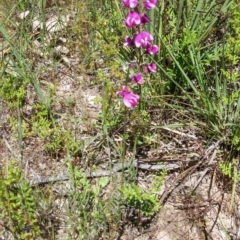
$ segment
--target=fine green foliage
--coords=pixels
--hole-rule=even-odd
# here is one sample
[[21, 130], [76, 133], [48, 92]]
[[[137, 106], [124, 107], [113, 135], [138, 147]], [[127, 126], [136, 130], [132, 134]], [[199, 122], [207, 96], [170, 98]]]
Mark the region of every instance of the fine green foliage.
[[238, 4], [234, 2], [231, 7], [230, 12], [231, 10], [231, 14], [229, 17], [228, 33], [226, 35], [226, 42], [224, 52], [226, 58], [226, 62], [225, 67], [221, 69], [224, 77], [228, 80], [228, 87], [226, 96], [224, 96], [223, 101], [228, 107], [228, 118], [231, 122], [232, 133], [231, 140], [233, 149], [240, 150], [239, 131], [240, 133], [239, 124], [240, 97], [238, 84], [239, 78], [239, 71], [237, 70], [239, 62], [240, 42], [239, 43], [240, 31], [239, 23], [240, 21], [240, 15], [238, 9]]
[[234, 202], [235, 202], [234, 198], [236, 193], [236, 189], [237, 185], [240, 180], [240, 174], [237, 168], [237, 167], [239, 163], [238, 159], [234, 158], [230, 160], [233, 162], [223, 162], [219, 163], [219, 166], [221, 171], [226, 177], [232, 181], [232, 190], [230, 206], [229, 207], [231, 212], [233, 210]]
[[219, 166], [221, 170], [224, 175], [232, 180], [234, 180], [239, 181], [240, 179], [240, 174], [237, 174], [237, 176], [234, 172], [234, 170], [233, 163], [229, 162], [225, 162], [223, 163], [219, 163]]
[[157, 212], [160, 208], [160, 206], [158, 203], [158, 199], [156, 195], [150, 192], [149, 193], [145, 193], [141, 188], [134, 184], [126, 186], [125, 185], [122, 189], [121, 187], [121, 191], [124, 197], [124, 201], [125, 201], [127, 205], [135, 210], [139, 210], [142, 213], [147, 216], [151, 216]]
[[18, 169], [12, 162], [8, 167], [8, 171], [3, 175], [1, 176], [0, 183], [0, 215], [2, 220], [3, 218], [5, 228], [10, 232], [15, 239], [23, 239], [21, 240], [30, 239], [34, 239], [40, 236], [40, 230], [36, 213], [36, 209], [37, 201], [33, 195], [33, 191], [28, 182], [25, 181], [22, 174], [20, 169]]
[[23, 102], [25, 98], [26, 92], [26, 87], [29, 82], [29, 79], [22, 79], [17, 77], [11, 76], [7, 77], [3, 77], [0, 82], [0, 96], [7, 102], [9, 107], [15, 107], [22, 106]]
[[167, 176], [167, 172], [168, 171], [164, 170], [158, 175], [152, 175], [152, 183], [149, 188], [148, 192], [144, 192], [138, 185], [134, 184], [126, 184], [120, 188], [120, 192], [121, 191], [123, 196], [124, 202], [127, 206], [132, 208], [135, 210], [139, 211], [146, 216], [151, 216], [157, 213], [157, 212], [161, 207], [158, 200], [158, 194], [162, 187], [166, 176]]
[[[102, 192], [109, 182], [109, 178], [107, 177], [100, 178], [96, 185], [93, 187], [90, 182], [82, 171], [74, 167], [70, 163], [71, 183], [71, 190], [69, 193], [69, 201], [68, 212], [71, 225], [71, 230], [69, 233], [72, 238], [77, 232], [77, 239], [98, 239], [99, 236], [107, 230], [108, 224], [118, 220], [119, 218], [120, 210], [118, 202], [116, 206], [114, 206], [115, 210], [112, 207], [110, 199], [103, 200], [101, 197]], [[113, 210], [116, 211], [114, 214]]]

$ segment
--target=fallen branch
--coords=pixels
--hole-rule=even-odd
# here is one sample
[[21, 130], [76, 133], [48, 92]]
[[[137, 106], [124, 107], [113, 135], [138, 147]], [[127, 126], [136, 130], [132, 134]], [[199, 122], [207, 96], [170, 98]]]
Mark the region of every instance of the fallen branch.
[[[124, 171], [130, 167], [134, 167], [141, 170], [152, 171], [159, 171], [165, 169], [168, 171], [170, 171], [178, 169], [181, 167], [181, 163], [175, 163], [164, 165], [155, 165], [144, 163], [139, 163], [137, 159], [132, 162], [128, 162], [123, 165], [124, 164], [118, 164], [114, 166], [112, 170], [100, 170], [92, 172], [86, 172], [85, 174], [87, 178], [98, 178], [106, 176], [110, 176], [115, 173], [119, 172]], [[70, 180], [70, 176], [66, 174], [63, 174], [56, 177], [41, 177], [36, 180], [31, 180], [29, 185], [33, 186], [51, 183], [62, 181], [66, 181]]]
[[[189, 176], [199, 167], [206, 161], [203, 160], [208, 160], [210, 156], [210, 154], [215, 151], [223, 141], [224, 141], [228, 134], [225, 135], [225, 136], [220, 139], [216, 142], [215, 142], [207, 148], [202, 156], [194, 166], [192, 166], [180, 174], [179, 175], [175, 181], [171, 184], [171, 186], [164, 191], [160, 198], [160, 205], [164, 204], [164, 203], [174, 190], [175, 189], [181, 185], [185, 179]], [[215, 159], [215, 154], [213, 153], [212, 156], [211, 160], [213, 161], [214, 157]]]

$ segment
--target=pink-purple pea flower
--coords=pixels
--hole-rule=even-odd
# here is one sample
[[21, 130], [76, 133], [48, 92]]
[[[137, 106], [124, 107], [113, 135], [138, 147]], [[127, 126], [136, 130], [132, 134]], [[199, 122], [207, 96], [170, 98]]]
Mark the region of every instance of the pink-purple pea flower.
[[133, 83], [144, 84], [144, 82], [145, 82], [141, 73], [136, 73], [138, 74], [133, 74], [131, 75], [131, 79]]
[[140, 32], [139, 34], [135, 35], [133, 41], [134, 39], [134, 43], [137, 48], [141, 47], [145, 48], [149, 46], [153, 40], [153, 39], [152, 35], [145, 31]]
[[137, 6], [138, 2], [138, 0], [124, 0], [122, 1], [125, 7], [130, 8], [135, 8]]
[[151, 63], [146, 65], [147, 67], [147, 72], [150, 73], [156, 72], [156, 70], [157, 68], [155, 63]]
[[157, 45], [151, 45], [147, 46], [146, 50], [148, 54], [152, 55], [156, 55], [154, 54], [158, 53], [159, 49]]
[[151, 19], [145, 14], [144, 13], [141, 17], [141, 22], [143, 25], [147, 23], [151, 22]]
[[125, 21], [125, 25], [130, 28], [134, 27], [140, 24], [141, 22], [141, 18], [139, 14], [137, 13], [139, 12], [131, 11], [130, 11], [127, 16]]
[[118, 91], [117, 94], [118, 95], [122, 97], [123, 97], [123, 102], [125, 106], [129, 108], [133, 108], [136, 107], [139, 102], [140, 97], [136, 94], [132, 93], [127, 86], [123, 86], [122, 89], [123, 90]]
[[[141, 48], [145, 49], [146, 53], [152, 55], [157, 54], [159, 50], [159, 46], [151, 44], [154, 40], [152, 35], [146, 31], [137, 31], [142, 28], [138, 28], [135, 32], [139, 32], [132, 37], [126, 36], [124, 42], [124, 46], [134, 47]], [[145, 12], [140, 15], [137, 8], [134, 12], [134, 8], [136, 8], [140, 0], [122, 0], [123, 5], [128, 8], [131, 8], [124, 22], [127, 27], [131, 28], [151, 22], [151, 20]], [[130, 90], [128, 86], [123, 86], [121, 91], [117, 91], [117, 95], [122, 97], [124, 105], [129, 108], [133, 108], [137, 106], [140, 100], [140, 96], [134, 93]], [[127, 64], [128, 68], [142, 69], [144, 73], [152, 73], [156, 72], [157, 68], [156, 64], [154, 63], [147, 64], [147, 63], [140, 65], [140, 63], [136, 61], [137, 62], [131, 62]], [[130, 76], [132, 83], [143, 84], [145, 83], [142, 72], [138, 72], [133, 74]], [[157, 3], [157, 0], [143, 0], [141, 2], [146, 10], [150, 10], [156, 7]]]
[[124, 42], [125, 43], [122, 45], [127, 46], [131, 47], [135, 45], [134, 42], [134, 40], [128, 36], [126, 36]]
[[146, 10], [150, 10], [156, 7], [157, 3], [157, 0], [148, 0], [144, 1], [143, 5], [144, 3], [144, 7]]

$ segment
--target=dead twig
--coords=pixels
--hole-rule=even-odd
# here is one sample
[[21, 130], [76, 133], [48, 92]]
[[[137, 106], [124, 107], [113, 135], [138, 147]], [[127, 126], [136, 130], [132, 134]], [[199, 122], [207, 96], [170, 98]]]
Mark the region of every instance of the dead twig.
[[199, 159], [198, 163], [191, 167], [186, 170], [180, 174], [177, 178], [171, 185], [168, 189], [165, 190], [160, 198], [160, 203], [161, 205], [164, 204], [174, 190], [181, 185], [188, 176], [189, 176], [199, 167], [205, 162], [204, 160], [208, 159], [210, 154], [215, 150], [226, 137], [227, 135], [223, 137], [216, 142], [212, 144], [209, 148], [206, 149], [203, 156]]
[[[114, 166], [112, 170], [98, 170], [94, 172], [85, 172], [87, 178], [97, 178], [106, 176], [110, 176], [118, 172], [124, 171], [130, 167], [134, 167], [142, 170], [151, 171], [159, 171], [165, 169], [168, 171], [171, 171], [175, 169], [179, 169], [181, 165], [178, 163], [163, 165], [154, 165], [143, 163], [139, 163], [138, 160], [134, 160], [133, 162], [129, 161], [123, 165], [122, 164], [118, 164]], [[30, 181], [30, 185], [33, 186], [51, 183], [62, 181], [66, 181], [70, 180], [70, 176], [66, 174], [62, 174], [56, 177], [38, 177], [38, 179]]]
[[1, 135], [0, 135], [5, 145], [13, 157], [16, 158], [20, 163], [20, 159], [15, 153], [12, 149], [6, 137], [5, 138], [5, 133], [2, 132]]
[[162, 127], [162, 129], [166, 130], [179, 135], [185, 137], [191, 138], [196, 140], [198, 138], [196, 136], [184, 133], [180, 132], [181, 131], [171, 129], [166, 127]]
[[193, 187], [193, 191], [195, 191], [201, 182], [204, 176], [205, 176], [213, 162], [216, 156], [217, 150], [215, 149], [208, 163], [208, 165], [200, 174], [200, 176], [194, 188]]

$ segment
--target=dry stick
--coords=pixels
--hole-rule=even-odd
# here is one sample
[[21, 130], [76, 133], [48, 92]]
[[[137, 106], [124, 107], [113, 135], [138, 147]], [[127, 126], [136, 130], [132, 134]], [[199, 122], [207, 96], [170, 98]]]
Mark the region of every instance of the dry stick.
[[174, 182], [175, 183], [172, 183], [170, 187], [165, 190], [161, 196], [159, 202], [160, 205], [162, 205], [166, 202], [167, 198], [169, 198], [171, 194], [174, 190], [176, 188], [182, 183], [185, 178], [193, 173], [197, 167], [199, 167], [202, 163], [200, 159], [199, 162], [195, 165], [189, 168], [180, 174]]
[[[87, 172], [85, 173], [87, 178], [97, 178], [106, 176], [110, 176], [115, 173], [122, 171], [130, 167], [131, 166], [141, 170], [152, 171], [159, 171], [164, 169], [168, 171], [176, 170], [181, 168], [182, 164], [182, 161], [177, 162], [179, 163], [175, 163], [164, 165], [154, 165], [146, 163], [141, 163], [136, 159], [132, 162], [130, 161], [124, 164], [120, 163], [113, 167], [113, 169], [109, 171], [105, 170], [100, 170], [93, 172]], [[65, 174], [54, 177], [44, 177], [40, 179], [42, 180], [31, 180], [30, 183], [31, 186], [50, 183], [53, 182], [66, 181], [70, 180], [70, 176]], [[189, 171], [193, 171], [202, 163], [200, 159], [198, 163], [190, 168], [183, 173], [186, 173], [185, 177], [187, 174]], [[215, 144], [210, 146], [205, 153], [204, 157], [202, 158], [206, 158], [206, 155], [210, 153], [210, 151], [215, 150], [214, 146], [216, 145], [217, 148], [218, 144], [217, 145]], [[191, 161], [187, 161], [187, 163], [191, 162], [196, 160], [189, 160]]]
[[234, 200], [234, 198], [236, 190], [236, 188], [238, 180], [237, 177], [238, 179], [238, 171], [237, 167], [239, 164], [239, 160], [234, 158], [233, 157], [232, 163], [233, 161], [233, 180], [232, 191], [231, 195], [230, 210], [231, 214], [233, 210]]
[[198, 138], [196, 136], [184, 133], [181, 132], [177, 130], [165, 127], [162, 127], [162, 129], [172, 132], [181, 136], [191, 138], [196, 140]]
[[20, 163], [20, 161], [19, 157], [15, 154], [7, 140], [4, 133], [2, 133], [1, 137], [7, 148], [14, 158], [16, 158]]
[[[165, 169], [169, 171], [179, 169], [182, 165], [179, 163], [164, 165], [154, 165], [143, 163], [139, 163], [136, 159], [132, 162], [130, 161], [124, 165], [120, 164], [116, 165], [111, 171], [101, 170], [94, 172], [87, 172], [86, 175], [89, 178], [95, 178], [112, 175], [114, 173], [122, 171], [132, 166], [142, 170], [155, 171], [157, 171]], [[56, 177], [44, 177], [40, 179], [42, 180], [31, 180], [29, 185], [33, 186], [61, 181], [66, 181], [70, 180], [70, 176], [65, 174], [63, 174]], [[179, 185], [183, 179], [194, 171], [197, 167], [201, 165], [203, 161], [198, 160], [200, 161], [195, 165], [191, 167], [178, 176], [178, 181], [180, 181]], [[203, 155], [202, 159], [203, 160], [208, 157], [208, 154], [218, 147], [218, 146], [225, 137], [210, 146], [205, 152], [204, 157]], [[168, 196], [175, 189], [176, 185], [175, 182], [170, 188], [164, 192], [160, 200], [161, 205], [162, 204], [166, 196]], [[5, 137], [3, 136], [3, 140], [10, 152], [17, 158], [17, 157], [12, 150]]]
[[214, 220], [213, 224], [209, 231], [211, 233], [212, 232], [214, 228], [217, 223], [217, 221], [219, 217], [220, 213], [222, 209], [222, 205], [224, 197], [224, 193], [222, 193], [221, 196], [221, 200], [219, 204], [218, 203], [218, 208], [215, 219]]
[[179, 175], [175, 181], [174, 182], [169, 188], [165, 190], [160, 198], [160, 205], [164, 204], [164, 203], [174, 190], [175, 189], [183, 182], [185, 178], [193, 173], [204, 161], [202, 160], [207, 159], [208, 159], [209, 154], [217, 148], [220, 144], [226, 137], [228, 135], [226, 135], [223, 137], [215, 143], [214, 143], [206, 150], [204, 155], [202, 157], [198, 162], [197, 164], [191, 167]]
[[208, 165], [200, 175], [201, 175], [192, 191], [195, 191], [199, 185], [203, 178], [205, 176], [213, 162], [213, 160], [214, 160], [216, 156], [217, 150], [215, 149], [208, 163]]
[[[5, 136], [5, 133], [2, 131], [0, 136], [5, 144], [8, 150], [14, 158], [16, 158], [18, 161], [19, 162], [21, 163], [21, 161], [19, 157], [15, 154], [7, 140]], [[9, 164], [8, 159], [6, 164], [7, 166], [6, 170], [7, 168], [7, 172], [8, 172]]]
[[[139, 163], [137, 159], [132, 162], [129, 161], [129, 162], [123, 165], [122, 164], [122, 163], [115, 166], [113, 168], [111, 171], [101, 170], [99, 170], [95, 172], [87, 172], [86, 175], [89, 178], [95, 178], [112, 175], [114, 173], [119, 172], [126, 169], [131, 166], [135, 167], [142, 170], [155, 171], [157, 171], [165, 169], [171, 171], [169, 170], [179, 169], [180, 167], [180, 163], [171, 164], [165, 165], [154, 165], [143, 163]], [[30, 185], [33, 186], [61, 181], [65, 181], [70, 180], [70, 176], [65, 174], [62, 174], [56, 177], [40, 177], [36, 179], [30, 181]], [[20, 161], [17, 155], [15, 154], [7, 140], [4, 134], [2, 134], [2, 138], [7, 148], [10, 152], [14, 158], [18, 159]]]
[[[173, 164], [163, 165], [155, 165], [140, 163], [138, 163], [138, 160], [134, 160], [133, 162], [129, 162], [122, 165], [122, 163], [118, 164], [117, 165], [113, 167], [113, 169], [109, 171], [105, 170], [99, 170], [95, 172], [87, 172], [85, 173], [87, 178], [97, 178], [106, 176], [110, 176], [115, 173], [120, 172], [132, 166], [142, 170], [153, 171], [157, 171], [165, 169], [169, 171], [176, 169], [179, 169], [181, 165], [177, 163]], [[70, 180], [70, 176], [65, 174], [54, 177], [44, 177], [40, 180], [31, 180], [30, 183], [31, 186], [41, 185], [44, 184], [57, 182], [62, 181], [66, 181]]]
[[211, 197], [211, 190], [213, 187], [214, 185], [215, 187], [216, 177], [216, 168], [215, 168], [211, 177], [211, 179], [208, 191], [208, 199], [212, 198]]
[[[19, 163], [20, 162], [21, 164], [21, 160], [17, 155], [16, 153], [15, 155], [15, 153], [12, 149], [8, 141], [5, 136], [5, 133], [2, 132], [2, 135], [0, 136], [5, 144], [7, 148], [13, 157], [17, 159]], [[29, 160], [28, 159], [26, 165], [24, 173], [25, 178], [27, 176], [27, 172]]]
[[[217, 221], [219, 217], [220, 211], [221, 213], [222, 205], [224, 196], [224, 192], [223, 194], [222, 192], [221, 197], [222, 198], [218, 205], [218, 209], [216, 215], [216, 216], [210, 229], [208, 232], [210, 233], [212, 232], [214, 228], [217, 223]], [[213, 198], [211, 196], [211, 190], [214, 185], [215, 185], [216, 177], [216, 168], [215, 168], [211, 177], [211, 180], [210, 185], [208, 191], [208, 199], [209, 199]]]
[[[240, 217], [238, 216], [236, 216], [236, 224], [238, 228], [237, 227], [238, 231], [237, 229], [237, 233], [236, 236], [237, 234], [236, 239], [240, 239]], [[237, 214], [237, 213], [236, 212], [236, 214]]]

